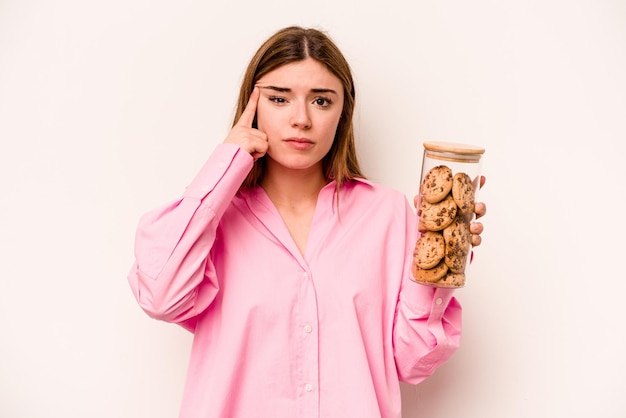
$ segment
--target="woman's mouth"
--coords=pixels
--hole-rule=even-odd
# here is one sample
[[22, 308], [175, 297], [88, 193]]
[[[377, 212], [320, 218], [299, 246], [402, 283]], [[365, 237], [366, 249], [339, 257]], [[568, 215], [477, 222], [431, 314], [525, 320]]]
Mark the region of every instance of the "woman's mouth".
[[301, 150], [305, 150], [310, 148], [313, 147], [314, 143], [310, 139], [306, 138], [291, 137], [284, 140], [285, 144], [286, 143], [290, 146], [295, 149]]

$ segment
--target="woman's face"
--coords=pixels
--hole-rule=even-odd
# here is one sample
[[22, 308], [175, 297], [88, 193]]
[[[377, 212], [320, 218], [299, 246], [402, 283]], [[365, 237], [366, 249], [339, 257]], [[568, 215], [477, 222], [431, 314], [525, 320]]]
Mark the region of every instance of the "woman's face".
[[266, 158], [269, 157], [268, 168], [275, 163], [285, 168], [297, 170], [321, 170], [321, 161], [331, 148], [339, 121], [342, 113], [344, 93], [341, 81], [322, 64], [315, 60], [308, 58], [302, 61], [284, 65], [263, 76], [256, 84], [260, 87], [261, 93], [257, 107], [257, 128], [267, 134], [269, 146]]

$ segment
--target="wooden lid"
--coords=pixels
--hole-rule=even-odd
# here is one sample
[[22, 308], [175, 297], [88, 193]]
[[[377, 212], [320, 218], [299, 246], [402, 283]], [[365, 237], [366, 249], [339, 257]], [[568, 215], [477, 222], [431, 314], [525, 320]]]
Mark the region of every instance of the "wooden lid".
[[462, 154], [479, 155], [484, 153], [486, 149], [479, 147], [473, 145], [449, 142], [444, 142], [432, 141], [430, 142], [424, 142], [423, 145], [425, 149], [429, 151]]

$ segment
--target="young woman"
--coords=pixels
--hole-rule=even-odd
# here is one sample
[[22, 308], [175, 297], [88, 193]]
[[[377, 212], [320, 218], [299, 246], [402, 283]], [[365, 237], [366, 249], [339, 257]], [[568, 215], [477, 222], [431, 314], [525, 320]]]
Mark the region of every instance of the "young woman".
[[[412, 281], [410, 264], [417, 235], [416, 216], [403, 194], [364, 179], [357, 162], [352, 123], [355, 91], [350, 69], [341, 52], [326, 35], [317, 30], [289, 27], [276, 33], [262, 45], [250, 63], [243, 81], [233, 128], [186, 189], [181, 198], [142, 217], [136, 237], [136, 260], [128, 279], [139, 305], [153, 318], [178, 324], [195, 333], [180, 418], [251, 417], [401, 417], [400, 380], [415, 384], [429, 377], [458, 348], [461, 332], [461, 309], [451, 290], [429, 288]], [[471, 224], [473, 245], [480, 245], [481, 223]], [[485, 204], [476, 204], [477, 217], [485, 215]]]

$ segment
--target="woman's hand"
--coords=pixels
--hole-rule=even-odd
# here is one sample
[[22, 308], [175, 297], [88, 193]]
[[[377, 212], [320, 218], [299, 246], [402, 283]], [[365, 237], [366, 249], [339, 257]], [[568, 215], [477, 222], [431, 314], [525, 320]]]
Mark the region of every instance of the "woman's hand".
[[255, 161], [264, 156], [268, 149], [268, 139], [265, 133], [257, 129], [252, 127], [254, 120], [260, 95], [260, 88], [255, 86], [248, 103], [237, 123], [233, 127], [223, 143], [232, 143], [238, 145], [252, 155]]
[[[471, 240], [471, 245], [475, 247], [480, 245], [482, 241], [481, 235], [483, 231], [483, 226], [481, 222], [474, 221], [470, 224]], [[476, 202], [474, 210], [475, 214], [475, 219], [477, 220], [482, 217], [486, 214], [486, 207], [485, 203], [481, 202]], [[481, 176], [479, 189], [482, 188], [486, 180], [485, 176]]]
[[[481, 245], [482, 240], [481, 235], [484, 229], [481, 222], [474, 221], [470, 223], [471, 239], [470, 237], [471, 245], [474, 247]], [[477, 220], [482, 217], [486, 214], [486, 205], [482, 202], [476, 202], [474, 209], [475, 215], [475, 219]], [[419, 206], [420, 200], [419, 194], [414, 197], [414, 204], [417, 209]], [[479, 188], [482, 188], [486, 180], [485, 176], [480, 176], [480, 184]]]

